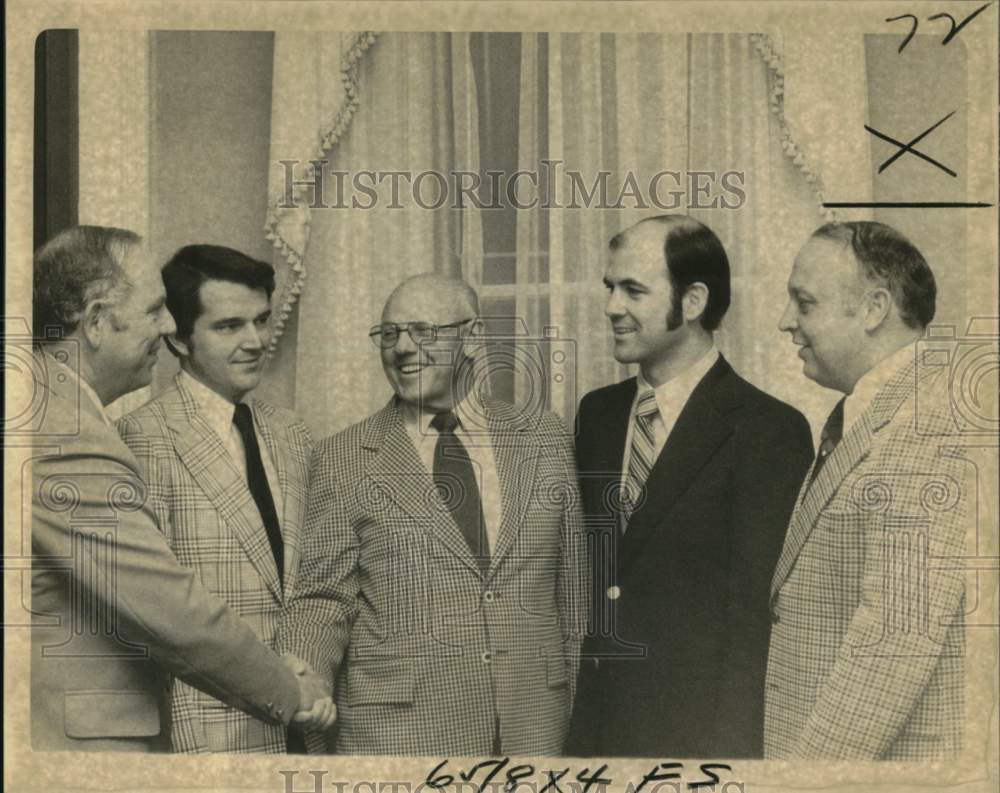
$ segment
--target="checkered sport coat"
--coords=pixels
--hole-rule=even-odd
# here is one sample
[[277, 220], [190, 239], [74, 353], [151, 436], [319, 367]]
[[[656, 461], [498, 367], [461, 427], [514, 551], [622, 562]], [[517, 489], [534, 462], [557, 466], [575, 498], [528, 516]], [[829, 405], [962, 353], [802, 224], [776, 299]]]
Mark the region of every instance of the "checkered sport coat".
[[498, 725], [502, 752], [509, 754], [558, 754], [565, 738], [575, 685], [586, 579], [578, 496], [571, 441], [561, 422], [551, 414], [524, 415], [508, 404], [485, 399], [481, 438], [493, 446], [502, 496], [502, 522], [486, 576], [441, 500], [408, 435], [395, 400], [371, 417], [320, 443], [313, 456], [310, 497], [299, 583], [281, 628], [278, 649], [291, 651], [334, 676], [339, 730], [330, 747], [340, 753], [479, 755], [490, 754]]
[[[259, 441], [267, 446], [283, 492], [274, 494], [284, 541], [284, 592], [281, 585], [264, 525], [244, 479], [220, 439], [199, 413], [197, 402], [178, 377], [174, 387], [119, 421], [119, 433], [136, 456], [160, 525], [180, 563], [195, 569], [204, 585], [231, 606], [250, 625], [261, 640], [270, 645], [287, 596], [295, 584], [299, 566], [301, 526], [304, 518], [311, 440], [306, 426], [287, 412], [255, 399], [250, 404]], [[270, 725], [246, 715], [177, 680], [172, 691], [172, 746], [178, 752], [286, 752], [286, 730], [280, 725]]]
[[964, 610], [963, 574], [959, 562], [964, 550], [971, 493], [948, 402], [946, 369], [911, 364], [896, 372], [844, 436], [809, 489], [800, 492], [772, 584], [772, 628], [767, 675], [765, 713], [765, 753], [768, 758], [931, 760], [953, 757], [960, 748], [963, 716], [964, 640], [960, 623]]

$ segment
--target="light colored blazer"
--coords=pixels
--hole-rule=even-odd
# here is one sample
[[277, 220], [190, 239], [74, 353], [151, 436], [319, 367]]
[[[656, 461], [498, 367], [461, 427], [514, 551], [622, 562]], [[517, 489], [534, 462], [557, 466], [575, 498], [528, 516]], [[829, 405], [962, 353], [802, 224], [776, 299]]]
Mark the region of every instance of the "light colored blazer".
[[772, 583], [772, 628], [765, 695], [765, 751], [768, 758], [932, 760], [955, 756], [960, 748], [963, 716], [964, 638], [960, 624], [964, 610], [964, 581], [958, 560], [964, 555], [971, 490], [967, 484], [967, 468], [956, 447], [955, 424], [949, 409], [947, 370], [911, 364], [894, 374], [838, 444], [810, 488], [801, 490]]
[[486, 401], [482, 442], [492, 444], [500, 482], [503, 518], [485, 578], [411, 443], [398, 404], [394, 401], [371, 417], [320, 443], [314, 452], [302, 568], [296, 593], [281, 627], [277, 646], [294, 652], [335, 677], [339, 729], [334, 746], [337, 752], [420, 755], [484, 755], [490, 753], [497, 724], [504, 754], [559, 754], [566, 734], [578, 666], [586, 577], [577, 486], [570, 437], [553, 414], [523, 415], [506, 403]]
[[[284, 541], [284, 585], [283, 589], [261, 517], [243, 476], [218, 436], [204, 420], [192, 395], [179, 376], [172, 388], [118, 422], [121, 436], [134, 453], [149, 490], [149, 500], [160, 526], [181, 563], [193, 569], [207, 589], [224, 600], [250, 625], [264, 643], [270, 645], [288, 593], [294, 587], [299, 565], [300, 530], [304, 516], [311, 439], [306, 426], [293, 415], [258, 400], [250, 401], [256, 431], [274, 463], [281, 492], [273, 493]], [[230, 707], [210, 695], [179, 682], [172, 687], [173, 749], [179, 752], [285, 752], [286, 738], [283, 726], [267, 724]]]
[[169, 751], [168, 672], [271, 724], [288, 723], [298, 704], [298, 683], [277, 655], [257, 641], [254, 631], [229, 608], [201, 586], [190, 569], [178, 563], [160, 531], [134, 456], [67, 372], [45, 356], [37, 356], [41, 410], [36, 418], [31, 485], [33, 554], [31, 704], [32, 746], [37, 750]]

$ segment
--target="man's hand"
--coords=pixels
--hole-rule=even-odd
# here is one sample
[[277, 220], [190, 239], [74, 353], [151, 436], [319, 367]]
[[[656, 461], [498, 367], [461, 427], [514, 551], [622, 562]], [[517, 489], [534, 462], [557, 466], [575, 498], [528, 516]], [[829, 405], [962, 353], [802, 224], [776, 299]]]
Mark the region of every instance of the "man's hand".
[[300, 702], [299, 707], [292, 719], [293, 723], [309, 730], [322, 731], [332, 726], [336, 718], [336, 707], [332, 700], [332, 691], [330, 685], [325, 681], [303, 660], [289, 653], [282, 656], [283, 660], [296, 675], [299, 683], [300, 693]]
[[289, 652], [281, 654], [282, 661], [298, 676], [302, 676], [309, 672], [314, 672], [311, 666], [306, 662], [294, 654]]

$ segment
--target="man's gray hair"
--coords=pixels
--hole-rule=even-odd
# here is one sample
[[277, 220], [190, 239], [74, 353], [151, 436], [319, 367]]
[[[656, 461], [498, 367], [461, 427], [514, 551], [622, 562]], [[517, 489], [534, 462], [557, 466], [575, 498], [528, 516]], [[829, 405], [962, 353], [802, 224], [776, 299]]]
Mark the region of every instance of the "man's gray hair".
[[826, 223], [813, 233], [813, 237], [834, 242], [852, 251], [858, 263], [860, 274], [869, 282], [885, 287], [891, 294], [901, 319], [910, 329], [924, 329], [935, 316], [937, 288], [933, 273], [924, 257], [914, 244], [902, 234], [886, 224], [870, 221], [839, 222]]
[[110, 297], [120, 301], [131, 286], [122, 265], [129, 251], [140, 244], [142, 238], [134, 232], [113, 227], [79, 226], [61, 232], [41, 247], [34, 255], [33, 282], [33, 333], [36, 343], [43, 344], [65, 338], [77, 329], [85, 308], [90, 301]]

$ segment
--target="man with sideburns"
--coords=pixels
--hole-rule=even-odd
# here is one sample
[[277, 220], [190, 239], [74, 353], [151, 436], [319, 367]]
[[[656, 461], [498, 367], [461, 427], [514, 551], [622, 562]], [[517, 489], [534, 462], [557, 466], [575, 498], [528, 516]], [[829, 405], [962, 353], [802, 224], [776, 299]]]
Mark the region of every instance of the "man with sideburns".
[[585, 572], [571, 440], [562, 423], [552, 414], [526, 412], [480, 393], [476, 363], [484, 352], [477, 294], [465, 282], [429, 273], [406, 279], [387, 298], [381, 321], [369, 332], [395, 396], [371, 417], [318, 444], [313, 456], [305, 543], [299, 584], [282, 625], [279, 644], [334, 680], [339, 729], [333, 749], [346, 754], [435, 755], [559, 754], [565, 737], [576, 679]]
[[[178, 250], [163, 269], [167, 305], [177, 327], [165, 340], [170, 350], [179, 358], [181, 369], [171, 388], [120, 421], [118, 430], [135, 455], [161, 527], [180, 561], [193, 569], [206, 587], [224, 600], [248, 622], [262, 641], [273, 647], [276, 626], [298, 575], [301, 528], [305, 510], [311, 440], [306, 426], [292, 414], [248, 396], [260, 383], [270, 336], [271, 295], [275, 284], [273, 267], [225, 246], [191, 245]], [[303, 752], [303, 734], [253, 718], [179, 681], [172, 691], [172, 744], [176, 752]]]
[[594, 549], [590, 624], [584, 644], [580, 678], [567, 753], [575, 756], [762, 757], [763, 692], [769, 628], [766, 596], [794, 499], [812, 453], [810, 430], [804, 416], [743, 380], [719, 353], [712, 338], [730, 303], [730, 266], [721, 242], [707, 226], [685, 215], [666, 215], [643, 220], [613, 237], [604, 281], [616, 361], [638, 364], [637, 376], [586, 394], [579, 405], [576, 451], [585, 519]]

